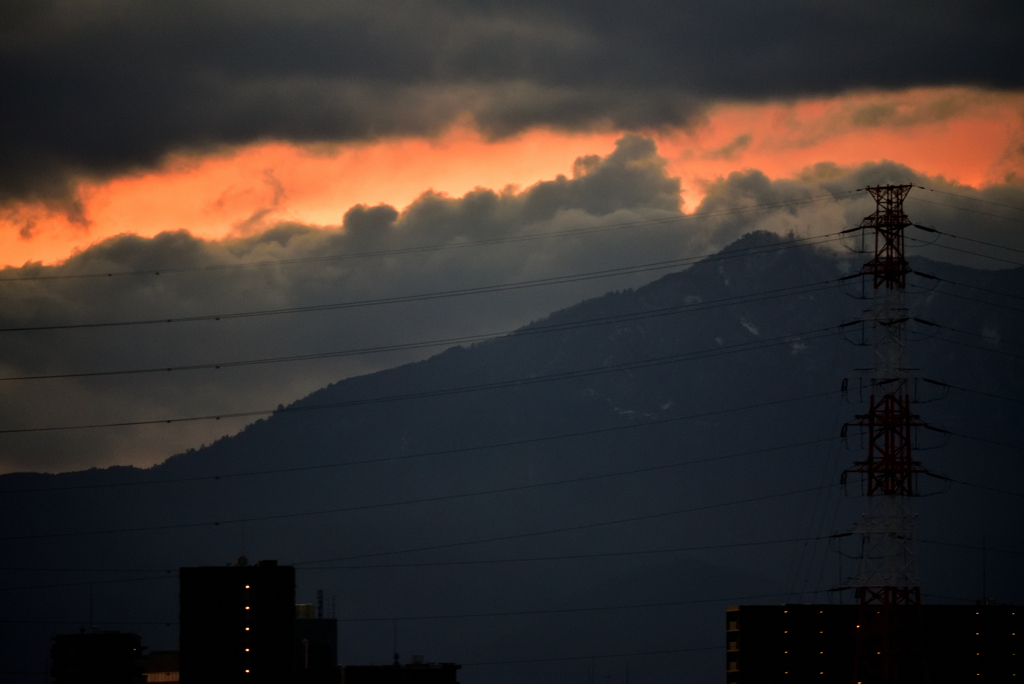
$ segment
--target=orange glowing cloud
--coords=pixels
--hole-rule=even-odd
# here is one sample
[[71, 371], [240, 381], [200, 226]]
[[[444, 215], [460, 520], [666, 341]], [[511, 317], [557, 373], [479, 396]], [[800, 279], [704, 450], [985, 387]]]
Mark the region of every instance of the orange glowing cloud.
[[1020, 147], [1024, 140], [1024, 95], [988, 93], [964, 89], [920, 89], [894, 94], [853, 94], [842, 97], [760, 105], [722, 105], [709, 112], [708, 123], [693, 134], [668, 135], [659, 140], [659, 150], [669, 161], [669, 169], [683, 179], [684, 188], [698, 189], [706, 179], [723, 176], [742, 168], [757, 168], [773, 179], [793, 176], [817, 162], [830, 162], [846, 167], [885, 160], [901, 163], [925, 174], [977, 187], [1008, 180], [1024, 170], [1024, 159]]
[[[0, 215], [0, 264], [19, 265], [28, 261], [56, 262], [99, 240], [122, 233], [151, 236], [163, 231], [184, 229], [204, 238], [217, 239], [257, 231], [284, 220], [335, 227], [351, 205], [386, 203], [402, 208], [427, 189], [459, 196], [476, 187], [502, 188], [510, 184], [521, 187], [571, 171], [573, 159], [584, 154], [609, 154], [620, 131], [572, 134], [536, 129], [508, 139], [490, 141], [464, 125], [435, 140], [400, 138], [361, 144], [302, 147], [273, 141], [200, 157], [170, 157], [160, 169], [103, 182], [83, 182], [79, 190], [88, 222], [76, 223], [41, 206], [20, 205]], [[921, 172], [978, 187], [1024, 173], [1021, 153], [1024, 95], [992, 93], [966, 89], [921, 89], [896, 93], [865, 93], [784, 103], [718, 105], [708, 112], [705, 122], [695, 128], [650, 132], [668, 163], [668, 172], [682, 178], [685, 207], [695, 208], [708, 182], [737, 170], [758, 169], [772, 178], [790, 177], [821, 161], [848, 167], [888, 158]]]

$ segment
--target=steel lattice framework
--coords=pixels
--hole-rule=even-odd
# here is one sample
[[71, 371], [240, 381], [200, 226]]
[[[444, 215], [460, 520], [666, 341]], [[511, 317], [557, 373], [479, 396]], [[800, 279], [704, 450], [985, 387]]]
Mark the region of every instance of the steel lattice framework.
[[858, 627], [855, 682], [890, 684], [927, 681], [916, 646], [919, 623], [920, 592], [913, 549], [914, 514], [910, 503], [916, 492], [916, 475], [924, 470], [913, 457], [913, 430], [925, 425], [912, 410], [909, 388], [911, 371], [906, 362], [906, 327], [908, 315], [904, 300], [906, 277], [911, 271], [905, 255], [904, 229], [912, 224], [902, 209], [912, 185], [887, 185], [867, 188], [877, 204], [876, 211], [864, 219], [860, 227], [862, 238], [874, 237], [874, 257], [862, 267], [861, 276], [870, 280], [872, 305], [865, 314], [872, 333], [873, 364], [870, 373], [871, 392], [867, 412], [856, 416], [848, 425], [860, 428], [866, 436], [866, 456], [845, 472], [862, 475], [867, 504], [865, 513], [855, 529], [861, 538], [861, 563], [858, 574], [850, 580], [861, 608], [861, 623]]

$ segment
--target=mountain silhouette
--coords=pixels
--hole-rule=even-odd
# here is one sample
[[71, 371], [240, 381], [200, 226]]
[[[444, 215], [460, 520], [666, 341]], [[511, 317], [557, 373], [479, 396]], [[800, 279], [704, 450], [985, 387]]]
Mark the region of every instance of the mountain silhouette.
[[[636, 680], [721, 681], [724, 670], [724, 607], [732, 603], [848, 602], [849, 593], [829, 592], [855, 570], [855, 541], [826, 538], [851, 528], [863, 505], [856, 482], [839, 488], [840, 473], [861, 456], [856, 433], [840, 439], [841, 427], [863, 408], [866, 397], [856, 369], [869, 365], [868, 349], [857, 346], [857, 320], [868, 303], [851, 296], [861, 259], [760, 232], [746, 235], [715, 256], [637, 289], [614, 292], [566, 308], [502, 338], [447, 350], [421, 362], [334, 382], [228, 437], [146, 469], [121, 467], [60, 474], [20, 473], [1, 476], [4, 559], [2, 590], [5, 682], [38, 681], [50, 635], [88, 625], [139, 632], [150, 649], [176, 648], [177, 567], [227, 564], [239, 555], [297, 565], [300, 602], [321, 588], [335, 601], [343, 663], [390, 663], [394, 622], [400, 654], [464, 663], [461, 682], [551, 682], [590, 676]], [[1024, 269], [985, 271], [916, 259], [910, 287], [910, 360], [919, 373], [917, 412], [940, 431], [921, 430], [919, 458], [930, 471], [951, 479], [922, 477], [917, 534], [923, 592], [928, 603], [981, 599], [982, 562], [989, 596], [1008, 603], [1024, 599], [1017, 575], [1024, 469], [1020, 468]]]

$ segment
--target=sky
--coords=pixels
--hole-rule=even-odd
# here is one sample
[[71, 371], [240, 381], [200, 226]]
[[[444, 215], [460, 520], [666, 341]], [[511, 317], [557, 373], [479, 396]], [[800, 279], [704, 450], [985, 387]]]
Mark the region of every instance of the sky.
[[[711, 253], [751, 229], [819, 236], [856, 224], [873, 206], [857, 189], [872, 183], [918, 183], [907, 209], [954, 232], [1019, 245], [1024, 194], [1024, 57], [1017, 33], [1024, 15], [1020, 2], [887, 3], [611, 2], [274, 2], [217, 0], [176, 3], [13, 0], [0, 9], [0, 279], [0, 329], [212, 315], [417, 295], [597, 271]], [[647, 271], [544, 288], [303, 314], [137, 326], [0, 332], [0, 431], [250, 410], [286, 404], [327, 383], [424, 357], [457, 336], [501, 333], [606, 290], [637, 286], [663, 273]], [[0, 435], [0, 472], [152, 464], [241, 428], [248, 418], [217, 423]], [[231, 369], [19, 380], [13, 378], [204, 364], [423, 343], [436, 346]], [[990, 268], [1010, 265], [976, 258], [971, 265]]]

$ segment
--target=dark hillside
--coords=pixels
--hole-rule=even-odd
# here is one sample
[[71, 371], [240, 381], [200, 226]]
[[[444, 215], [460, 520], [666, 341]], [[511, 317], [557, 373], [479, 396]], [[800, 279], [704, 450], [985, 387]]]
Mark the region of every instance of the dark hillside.
[[[392, 618], [398, 617], [400, 653], [470, 663], [677, 650], [630, 659], [633, 680], [722, 681], [723, 610], [729, 603], [840, 600], [827, 591], [851, 571], [820, 537], [850, 528], [862, 503], [833, 485], [860, 452], [839, 442], [840, 426], [860, 409], [855, 390], [844, 400], [840, 381], [868, 362], [864, 350], [841, 339], [836, 329], [865, 307], [833, 284], [851, 266], [827, 251], [785, 247], [777, 237], [762, 233], [745, 236], [721, 255], [632, 291], [612, 292], [553, 314], [505, 338], [448, 350], [422, 362], [331, 384], [243, 431], [147, 470], [121, 468], [55, 475], [21, 474], [1, 476], [3, 640], [25, 654], [23, 671], [38, 670], [49, 635], [87, 623], [91, 580], [95, 619], [111, 628], [139, 630], [150, 649], [175, 648], [178, 566], [228, 563], [240, 554], [298, 565], [299, 600], [310, 601], [317, 587], [336, 597], [343, 661], [353, 664], [390, 662]], [[924, 418], [954, 434], [923, 438], [922, 445], [946, 446], [918, 454], [930, 469], [969, 482], [1024, 494], [1019, 428], [1024, 389], [1024, 322], [1018, 301], [994, 293], [1024, 294], [1024, 270], [990, 272], [915, 261], [916, 268], [959, 285], [916, 278], [912, 315], [945, 328], [915, 323], [910, 354], [922, 376], [954, 386], [941, 400], [919, 406]], [[981, 536], [990, 548], [1022, 552], [1020, 497], [953, 483], [947, 493], [919, 501], [922, 585], [931, 602], [979, 596]], [[586, 677], [588, 662], [466, 666], [462, 682], [552, 682]], [[987, 563], [989, 593], [1002, 601], [1024, 601], [1017, 555], [991, 551]], [[623, 658], [598, 661], [597, 675], [622, 679]], [[520, 614], [525, 612], [614, 606], [614, 610]]]

